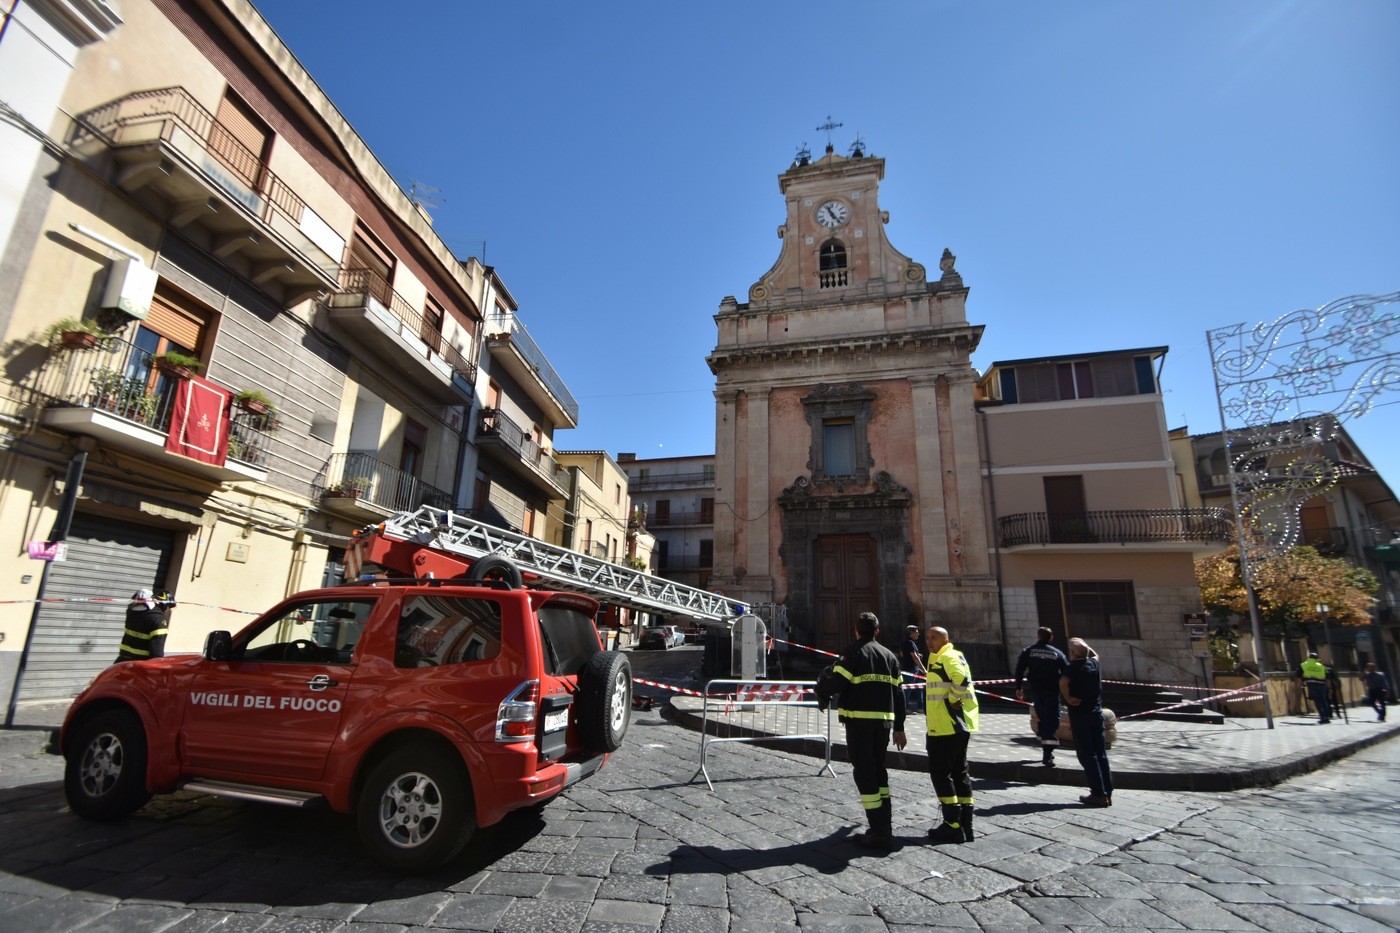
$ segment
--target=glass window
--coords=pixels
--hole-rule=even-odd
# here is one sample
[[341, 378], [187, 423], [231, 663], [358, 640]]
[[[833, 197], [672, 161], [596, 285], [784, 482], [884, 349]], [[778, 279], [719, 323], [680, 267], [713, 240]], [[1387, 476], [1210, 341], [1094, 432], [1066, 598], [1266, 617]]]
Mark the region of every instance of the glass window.
[[1132, 582], [1110, 581], [1063, 581], [1063, 589], [1068, 631], [1070, 635], [1087, 638], [1135, 638], [1139, 637]]
[[823, 474], [830, 476], [849, 476], [855, 472], [855, 436], [853, 419], [841, 419], [823, 421]]
[[349, 663], [368, 619], [377, 601], [373, 599], [327, 599], [297, 602], [242, 634], [235, 644], [232, 656], [235, 660], [294, 663]]
[[551, 675], [564, 676], [577, 674], [600, 648], [599, 638], [590, 615], [568, 601], [568, 597], [556, 597], [539, 610], [540, 627], [546, 671]]
[[466, 663], [494, 658], [500, 653], [501, 625], [501, 609], [499, 603], [489, 599], [467, 599], [456, 597], [423, 595], [408, 598], [401, 613], [396, 641], [394, 661], [397, 668], [416, 668]]

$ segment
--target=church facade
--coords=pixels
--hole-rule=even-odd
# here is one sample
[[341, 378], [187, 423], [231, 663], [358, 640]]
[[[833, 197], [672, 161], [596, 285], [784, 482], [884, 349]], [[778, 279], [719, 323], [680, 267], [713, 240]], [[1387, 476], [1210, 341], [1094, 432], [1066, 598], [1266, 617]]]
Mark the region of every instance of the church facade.
[[972, 356], [984, 329], [966, 320], [967, 289], [947, 249], [932, 280], [923, 264], [897, 251], [884, 234], [888, 216], [878, 202], [885, 161], [856, 150], [844, 158], [829, 148], [818, 161], [800, 157], [778, 180], [786, 205], [778, 260], [749, 289], [745, 303], [727, 296], [715, 316], [719, 340], [707, 360], [716, 379], [714, 562], [711, 586], [746, 602], [785, 604], [793, 641], [833, 650], [850, 640], [853, 619], [862, 611], [876, 611], [887, 639], [909, 624], [947, 626], [963, 650], [1001, 665], [1004, 641], [982, 489]]

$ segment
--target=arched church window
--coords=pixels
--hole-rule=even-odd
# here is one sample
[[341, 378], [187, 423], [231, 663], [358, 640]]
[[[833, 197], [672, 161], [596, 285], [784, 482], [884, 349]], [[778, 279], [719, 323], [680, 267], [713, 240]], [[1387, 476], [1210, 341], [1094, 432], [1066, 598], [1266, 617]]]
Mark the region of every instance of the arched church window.
[[847, 268], [846, 249], [838, 240], [830, 240], [823, 244], [820, 250], [820, 263], [819, 268], [823, 271], [828, 271]]

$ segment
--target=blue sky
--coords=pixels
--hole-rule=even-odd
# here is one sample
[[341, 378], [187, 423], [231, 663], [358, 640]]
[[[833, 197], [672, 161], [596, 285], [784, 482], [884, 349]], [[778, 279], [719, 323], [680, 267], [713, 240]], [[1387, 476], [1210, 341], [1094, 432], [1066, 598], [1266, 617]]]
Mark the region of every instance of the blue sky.
[[[1163, 381], [1168, 424], [1204, 433], [1220, 427], [1205, 331], [1234, 323], [1266, 321], [1348, 295], [1400, 290], [1400, 4], [1389, 0], [1172, 0], [1168, 2], [911, 2], [511, 3], [255, 0], [258, 7], [405, 189], [413, 179], [437, 187], [436, 228], [460, 255], [482, 248], [520, 302], [522, 318], [581, 404], [581, 427], [555, 435], [558, 448], [673, 456], [713, 452], [713, 379], [704, 361], [717, 339], [713, 316], [724, 295], [740, 298], [777, 257], [784, 205], [776, 183], [802, 142], [820, 156], [827, 115], [844, 124], [831, 138], [842, 154], [858, 133], [887, 166], [880, 196], [893, 246], [932, 269], [949, 246], [970, 291], [968, 319], [987, 328], [974, 362], [1168, 345]], [[1400, 394], [1348, 427], [1372, 462], [1400, 490]]]

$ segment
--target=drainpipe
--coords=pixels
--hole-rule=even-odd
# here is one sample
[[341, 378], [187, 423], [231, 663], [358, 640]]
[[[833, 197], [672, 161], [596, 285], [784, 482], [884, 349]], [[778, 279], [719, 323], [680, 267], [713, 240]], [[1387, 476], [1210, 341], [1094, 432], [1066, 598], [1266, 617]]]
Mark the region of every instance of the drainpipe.
[[[48, 543], [64, 542], [69, 532], [87, 457], [87, 450], [77, 450], [69, 461], [65, 478], [65, 487]], [[13, 683], [5, 721], [5, 729], [13, 726], [18, 698], [34, 639], [53, 560], [45, 560], [26, 636]]]
[[978, 410], [982, 428], [979, 445], [983, 463], [987, 473], [988, 503], [991, 521], [989, 527], [993, 547], [994, 569], [997, 586], [999, 619], [1006, 666], [1010, 670], [1010, 661], [1007, 625], [1003, 588], [1003, 579], [997, 522], [998, 518], [995, 493], [994, 475], [990, 455], [990, 447], [985, 408]]

